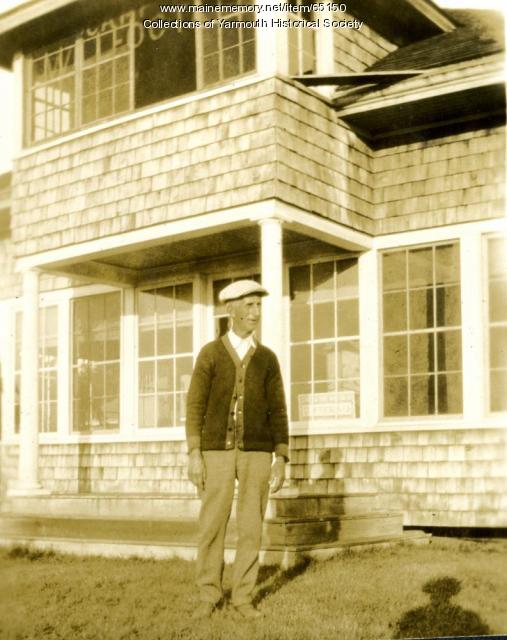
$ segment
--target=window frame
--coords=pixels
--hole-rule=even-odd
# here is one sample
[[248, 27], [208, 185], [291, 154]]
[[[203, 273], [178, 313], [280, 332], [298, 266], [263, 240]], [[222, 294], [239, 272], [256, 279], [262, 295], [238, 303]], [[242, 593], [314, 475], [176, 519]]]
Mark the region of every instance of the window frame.
[[[450, 238], [445, 240], [418, 242], [381, 250], [378, 257], [379, 261], [379, 287], [378, 296], [379, 318], [379, 332], [378, 336], [380, 359], [379, 382], [380, 398], [380, 413], [379, 420], [384, 421], [417, 421], [461, 419], [465, 414], [464, 395], [465, 397], [463, 344], [463, 320], [462, 289], [463, 275], [461, 267], [461, 260], [462, 246], [460, 238]], [[383, 277], [383, 259], [384, 255], [401, 251], [406, 252], [428, 248], [432, 248], [432, 265], [433, 281], [431, 287], [426, 286], [423, 288], [431, 288], [433, 303], [435, 299], [437, 286], [435, 279], [435, 270], [434, 249], [439, 246], [445, 246], [451, 244], [456, 244], [458, 248], [458, 257], [460, 300], [459, 308], [460, 314], [460, 325], [444, 326], [440, 330], [436, 322], [432, 328], [409, 329], [409, 310], [407, 306], [407, 325], [404, 331], [392, 331], [386, 334], [384, 330], [384, 300]], [[448, 331], [459, 331], [460, 335], [459, 343], [461, 351], [460, 355], [461, 363], [461, 411], [457, 413], [448, 413], [414, 414], [391, 416], [385, 416], [385, 374], [384, 341], [385, 337], [400, 336], [407, 336], [407, 344], [410, 344], [409, 335], [434, 335], [433, 354], [435, 358], [434, 370], [426, 373], [413, 374], [408, 366], [406, 374], [397, 376], [407, 378], [407, 405], [410, 413], [410, 386], [411, 378], [415, 376], [430, 376], [435, 378], [434, 385], [438, 388], [437, 335]], [[432, 313], [435, 321], [437, 312], [436, 305], [433, 305]], [[411, 290], [407, 280], [405, 291], [409, 294]], [[407, 352], [407, 363], [410, 363], [410, 351], [408, 347]], [[438, 408], [438, 390], [435, 399], [435, 407]], [[455, 373], [454, 371], [443, 370], [442, 374]]]
[[[123, 329], [124, 307], [124, 293], [122, 289], [109, 288], [109, 290], [104, 291], [80, 292], [80, 295], [71, 296], [68, 303], [69, 321], [69, 350], [68, 354], [69, 380], [69, 392], [68, 396], [69, 410], [69, 431], [71, 435], [86, 436], [100, 434], [117, 434], [121, 432], [123, 405], [122, 393], [124, 372], [122, 371], [124, 333]], [[82, 430], [76, 427], [74, 419], [74, 375], [75, 365], [73, 361], [74, 317], [73, 303], [77, 300], [91, 297], [108, 295], [116, 293], [119, 294], [119, 324], [118, 328], [119, 348], [118, 359], [100, 361], [101, 365], [118, 362], [118, 427], [109, 429], [105, 428]]]
[[[310, 75], [318, 72], [318, 41], [319, 29], [304, 27], [287, 27], [287, 66], [289, 75], [294, 76]], [[296, 0], [292, 6], [298, 5], [298, 11], [288, 11], [288, 18], [292, 20], [316, 21], [317, 17], [314, 11], [304, 12], [299, 8], [305, 4], [304, 0]], [[304, 71], [305, 53], [305, 32], [308, 29], [312, 35], [312, 47], [313, 51], [311, 56], [313, 62], [311, 71]], [[293, 51], [297, 57], [297, 71], [294, 73], [291, 69], [291, 54]], [[296, 45], [291, 47], [291, 33], [295, 36]]]
[[[348, 336], [341, 338], [342, 341], [353, 339], [358, 341], [359, 347], [358, 357], [359, 367], [359, 386], [358, 390], [359, 401], [356, 405], [356, 417], [312, 419], [302, 420], [294, 420], [289, 417], [291, 434], [306, 433], [310, 434], [347, 431], [357, 428], [364, 420], [362, 409], [363, 405], [361, 383], [361, 343], [362, 339], [361, 324], [361, 252], [350, 252], [345, 255], [337, 249], [337, 253], [332, 253], [309, 259], [292, 260], [284, 265], [285, 269], [284, 278], [286, 283], [285, 298], [285, 323], [289, 336], [285, 346], [286, 351], [285, 355], [286, 369], [283, 373], [287, 404], [289, 416], [291, 416], [292, 393], [291, 368], [291, 349], [292, 343], [290, 337], [290, 269], [295, 267], [356, 259], [358, 271], [357, 297], [359, 310], [358, 317], [358, 334], [352, 338]], [[340, 340], [336, 335], [333, 339], [337, 344]]]
[[489, 269], [490, 241], [496, 239], [503, 239], [507, 241], [507, 233], [491, 233], [484, 234], [482, 238], [483, 260], [482, 264], [483, 268], [483, 316], [484, 338], [484, 398], [485, 412], [488, 416], [495, 417], [505, 416], [507, 413], [506, 409], [493, 410], [491, 406], [491, 375], [492, 371], [491, 362], [491, 353], [490, 349], [491, 341], [491, 329], [496, 326], [501, 327], [507, 327], [507, 321], [501, 321], [491, 322], [490, 317], [490, 287], [491, 277]]
[[[194, 309], [196, 305], [196, 285], [194, 277], [182, 276], [180, 277], [161, 281], [151, 284], [144, 284], [136, 288], [134, 293], [135, 337], [134, 371], [135, 389], [134, 415], [133, 415], [135, 435], [155, 433], [175, 434], [180, 436], [184, 435], [185, 425], [178, 424], [159, 426], [155, 425], [151, 426], [141, 426], [139, 418], [140, 398], [140, 383], [139, 366], [141, 361], [157, 361], [161, 359], [168, 359], [175, 362], [178, 357], [192, 357], [192, 369], [196, 359], [195, 342], [195, 322]], [[139, 340], [140, 319], [139, 308], [139, 294], [144, 291], [169, 287], [175, 288], [182, 285], [191, 285], [192, 311], [192, 347], [191, 351], [178, 354], [175, 352], [162, 357], [155, 354], [151, 357], [146, 356], [140, 357]], [[176, 382], [174, 379], [172, 394], [178, 393], [176, 389]], [[156, 390], [153, 395], [157, 398]]]
[[[134, 10], [128, 10], [101, 22], [94, 27], [85, 27], [77, 36], [68, 36], [25, 56], [23, 65], [24, 71], [23, 89], [25, 112], [23, 135], [24, 147], [30, 148], [59, 139], [70, 134], [135, 111], [134, 104], [134, 85], [135, 81], [134, 54], [135, 49], [132, 45], [133, 32], [132, 28], [135, 20], [135, 14]], [[83, 123], [83, 77], [85, 70], [93, 67], [97, 69], [107, 61], [116, 59], [116, 55], [103, 59], [97, 59], [93, 65], [87, 65], [84, 58], [84, 41], [91, 39], [93, 35], [87, 34], [87, 30], [97, 30], [97, 37], [100, 37], [100, 28], [108, 23], [128, 15], [128, 21], [116, 28], [124, 28], [127, 24], [127, 55], [129, 62], [128, 78], [129, 90], [129, 105], [126, 110], [115, 112], [114, 107], [111, 114]], [[74, 66], [72, 74], [74, 94], [73, 125], [66, 131], [45, 136], [38, 140], [35, 136], [35, 122], [33, 108], [35, 86], [33, 80], [33, 67], [37, 59], [50, 57], [55, 50], [60, 50], [66, 41], [73, 41], [64, 48], [73, 48]], [[58, 76], [59, 81], [64, 76]], [[116, 85], [112, 85], [113, 91]]]

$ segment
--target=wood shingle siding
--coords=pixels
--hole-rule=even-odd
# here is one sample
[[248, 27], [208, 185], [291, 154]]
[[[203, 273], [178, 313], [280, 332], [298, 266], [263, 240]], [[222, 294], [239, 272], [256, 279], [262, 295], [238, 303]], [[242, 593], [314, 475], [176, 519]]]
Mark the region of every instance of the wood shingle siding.
[[[336, 73], [357, 72], [362, 71], [395, 50], [396, 46], [378, 34], [364, 22], [361, 29], [334, 29], [334, 57]], [[346, 13], [334, 13], [333, 20], [354, 20], [354, 16]]]
[[[506, 433], [500, 429], [425, 430], [422, 426], [420, 430], [304, 436], [291, 437], [290, 486], [306, 493], [377, 493], [377, 508], [404, 511], [404, 526], [458, 526], [474, 527], [505, 526], [507, 480], [505, 475]], [[40, 478], [45, 487], [59, 494], [100, 493], [195, 495], [186, 472], [187, 457], [184, 442], [123, 442], [40, 445]], [[16, 466], [16, 445], [3, 447], [3, 478], [14, 477]]]
[[502, 128], [458, 135], [427, 142], [386, 149], [375, 154], [372, 164], [374, 168], [374, 206], [377, 219], [377, 233], [386, 233], [504, 216], [505, 136]]
[[[13, 234], [17, 255], [25, 255], [171, 220], [275, 197], [362, 229], [373, 231], [368, 219], [372, 196], [368, 185], [369, 153], [365, 146], [337, 123], [332, 109], [316, 97], [280, 80], [270, 80], [191, 103], [170, 107], [165, 111], [110, 125], [106, 130], [91, 131], [87, 136], [74, 137], [55, 146], [34, 152], [17, 161], [13, 189]], [[301, 142], [306, 144], [303, 152], [295, 153]]]
[[330, 106], [307, 90], [282, 79], [271, 79], [221, 94], [132, 118], [26, 155], [17, 161], [13, 187], [13, 236], [17, 255], [25, 255], [189, 216], [274, 198], [371, 234], [379, 234], [488, 218], [503, 214], [504, 132], [500, 128], [466, 133], [428, 141], [372, 151], [338, 120]]

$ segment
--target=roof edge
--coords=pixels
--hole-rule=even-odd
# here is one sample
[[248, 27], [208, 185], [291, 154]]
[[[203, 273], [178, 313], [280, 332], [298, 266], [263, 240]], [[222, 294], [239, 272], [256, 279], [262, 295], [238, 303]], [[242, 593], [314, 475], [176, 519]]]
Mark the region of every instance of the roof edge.
[[445, 32], [451, 31], [456, 28], [456, 24], [448, 14], [431, 0], [405, 0], [410, 4], [428, 19]]

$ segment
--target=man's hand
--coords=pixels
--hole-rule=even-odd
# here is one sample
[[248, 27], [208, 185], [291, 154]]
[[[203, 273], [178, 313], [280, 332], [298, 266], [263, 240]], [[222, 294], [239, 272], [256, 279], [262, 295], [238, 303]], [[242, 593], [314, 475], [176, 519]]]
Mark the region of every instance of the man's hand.
[[188, 477], [197, 489], [199, 494], [204, 490], [205, 484], [205, 467], [201, 452], [199, 449], [194, 449], [189, 453], [188, 466]]
[[271, 471], [270, 485], [272, 494], [280, 490], [284, 482], [285, 478], [286, 470], [285, 472], [286, 465], [284, 456], [277, 456], [272, 466]]

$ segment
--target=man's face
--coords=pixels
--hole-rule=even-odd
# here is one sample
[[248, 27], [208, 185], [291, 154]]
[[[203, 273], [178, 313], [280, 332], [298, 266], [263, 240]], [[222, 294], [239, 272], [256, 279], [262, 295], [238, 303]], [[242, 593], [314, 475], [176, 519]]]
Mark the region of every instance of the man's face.
[[261, 308], [261, 297], [257, 295], [251, 295], [229, 303], [228, 309], [232, 322], [232, 327], [236, 334], [241, 337], [245, 337], [253, 332], [257, 326], [260, 318]]

